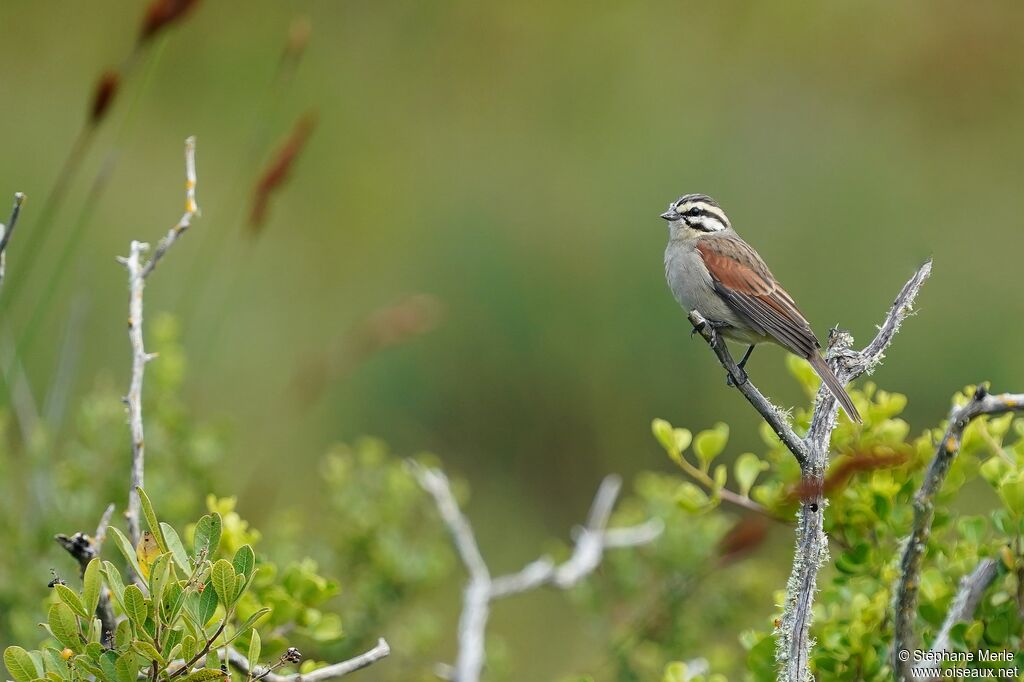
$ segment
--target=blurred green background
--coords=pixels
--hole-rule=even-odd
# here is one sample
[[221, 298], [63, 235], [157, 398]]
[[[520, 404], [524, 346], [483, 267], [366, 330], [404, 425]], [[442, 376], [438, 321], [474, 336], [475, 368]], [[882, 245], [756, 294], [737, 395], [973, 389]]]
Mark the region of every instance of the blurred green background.
[[[725, 417], [734, 426], [731, 453], [754, 447], [758, 422], [688, 325], [663, 282], [664, 206], [681, 193], [699, 191], [715, 196], [802, 306], [821, 338], [835, 324], [866, 342], [895, 293], [920, 262], [933, 256], [936, 270], [920, 305], [874, 379], [910, 397], [907, 417], [917, 430], [945, 415], [950, 394], [964, 384], [991, 379], [996, 390], [1024, 385], [1024, 300], [1019, 293], [1024, 135], [1024, 4], [1008, 2], [870, 2], [809, 7], [797, 3], [561, 2], [252, 2], [204, 3], [138, 55], [43, 243], [32, 233], [46, 197], [84, 119], [99, 73], [122, 64], [132, 50], [144, 3], [5, 2], [0, 6], [3, 155], [0, 196], [19, 189], [30, 196], [9, 255], [0, 332], [12, 340], [38, 317], [38, 332], [20, 360], [40, 402], [58, 385], [71, 405], [101, 377], [119, 386], [128, 382], [125, 272], [114, 260], [134, 238], [156, 241], [181, 211], [182, 140], [197, 135], [201, 218], [148, 283], [146, 312], [177, 315], [190, 368], [183, 394], [192, 412], [226, 424], [233, 435], [228, 460], [247, 469], [235, 493], [244, 514], [258, 526], [270, 526], [281, 509], [295, 510], [309, 528], [331, 532], [325, 505], [305, 492], [318, 475], [317, 458], [335, 441], [380, 434], [399, 453], [433, 450], [475, 490], [468, 511], [496, 568], [515, 568], [538, 554], [541, 541], [580, 520], [603, 474], [671, 469], [648, 429], [655, 415], [700, 430]], [[296, 120], [311, 110], [319, 122], [255, 238], [246, 231], [252, 187]], [[748, 367], [761, 389], [785, 406], [804, 399], [775, 348], [757, 353]], [[555, 594], [509, 607], [527, 645], [553, 651], [538, 625], [562, 603]], [[389, 306], [428, 294], [428, 333], [390, 336]], [[300, 61], [282, 68], [282, 54], [296, 17], [307, 17], [312, 34]], [[128, 437], [109, 454], [109, 466], [127, 470]], [[30, 272], [16, 273], [25, 249], [39, 250]], [[92, 178], [108, 169], [105, 191], [90, 200]], [[57, 410], [57, 437], [70, 427]]]

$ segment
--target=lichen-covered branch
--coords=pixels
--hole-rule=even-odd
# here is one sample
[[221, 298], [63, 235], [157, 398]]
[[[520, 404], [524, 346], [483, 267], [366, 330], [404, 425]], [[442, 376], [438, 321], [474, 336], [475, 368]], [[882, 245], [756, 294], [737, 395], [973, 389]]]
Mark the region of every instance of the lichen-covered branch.
[[[787, 585], [787, 595], [780, 624], [776, 629], [776, 656], [780, 669], [780, 679], [789, 682], [804, 682], [813, 678], [810, 667], [812, 609], [818, 572], [828, 559], [828, 542], [823, 529], [824, 508], [828, 505], [823, 493], [825, 472], [827, 468], [831, 435], [836, 425], [838, 404], [830, 392], [823, 385], [819, 390], [807, 434], [803, 440], [807, 460], [801, 465], [802, 487], [807, 493], [802, 497], [797, 518], [796, 542], [793, 566]], [[841, 382], [845, 384], [872, 370], [881, 362], [885, 352], [904, 321], [911, 313], [918, 293], [931, 272], [931, 261], [927, 261], [910, 278], [896, 297], [873, 340], [860, 352], [852, 350], [853, 339], [849, 334], [834, 330], [830, 335], [826, 356], [832, 369]]]
[[[81, 577], [84, 577], [86, 568], [91, 560], [99, 556], [111, 518], [116, 506], [110, 503], [104, 513], [93, 536], [78, 532], [71, 536], [60, 534], [55, 535], [55, 541], [63, 547], [78, 563]], [[110, 600], [109, 590], [104, 586], [101, 590], [95, 616], [100, 620], [103, 634], [102, 640], [106, 643], [110, 641], [116, 629], [116, 620]]]
[[935, 498], [941, 489], [953, 461], [959, 452], [964, 431], [973, 420], [982, 416], [1024, 411], [1024, 394], [989, 394], [982, 385], [965, 405], [952, 408], [946, 430], [926, 473], [921, 486], [913, 498], [914, 514], [911, 533], [904, 548], [900, 565], [901, 569], [894, 596], [894, 640], [892, 650], [893, 666], [899, 681], [912, 680], [912, 664], [900, 660], [899, 651], [912, 651], [917, 645], [914, 628], [916, 618], [921, 567], [930, 536], [935, 510]]
[[128, 280], [130, 293], [128, 327], [132, 353], [132, 370], [128, 394], [125, 398], [132, 441], [132, 459], [128, 505], [126, 513], [130, 540], [136, 544], [141, 536], [140, 517], [141, 504], [137, 489], [144, 486], [145, 443], [142, 410], [142, 395], [145, 367], [155, 356], [146, 352], [144, 345], [143, 326], [143, 297], [146, 280], [169, 249], [189, 226], [199, 210], [196, 201], [195, 139], [191, 137], [185, 141], [186, 189], [185, 213], [158, 244], [151, 258], [147, 261], [144, 256], [149, 249], [149, 244], [133, 240], [130, 245], [129, 256], [117, 260], [128, 269]]
[[[813, 679], [809, 666], [811, 640], [809, 632], [818, 571], [828, 558], [828, 542], [823, 530], [823, 513], [827, 503], [823, 493], [824, 475], [828, 462], [830, 437], [835, 427], [838, 407], [834, 397], [824, 386], [819, 390], [807, 434], [801, 439], [780, 411], [765, 398], [733, 360], [724, 340], [707, 321], [694, 311], [688, 316], [695, 329], [707, 342], [729, 375], [731, 382], [760, 414], [798, 461], [803, 479], [801, 488], [806, 491], [797, 514], [795, 554], [782, 616], [776, 629], [776, 659], [779, 666], [779, 679], [786, 682], [802, 682]], [[833, 330], [825, 356], [839, 380], [845, 384], [870, 371], [879, 363], [897, 331], [912, 311], [914, 301], [931, 272], [931, 260], [921, 266], [899, 292], [873, 340], [861, 351], [853, 351], [851, 335]]]
[[608, 476], [602, 482], [592, 503], [586, 524], [576, 535], [574, 550], [569, 559], [559, 565], [546, 556], [534, 561], [516, 573], [492, 578], [480, 552], [470, 524], [460, 509], [444, 472], [410, 461], [410, 469], [422, 488], [432, 497], [444, 523], [469, 574], [469, 581], [464, 590], [462, 611], [459, 623], [457, 659], [449, 677], [455, 682], [478, 682], [485, 662], [485, 634], [490, 605], [492, 601], [549, 585], [563, 590], [571, 587], [597, 569], [607, 548], [638, 546], [652, 542], [662, 531], [662, 523], [656, 519], [628, 528], [608, 529], [607, 525], [622, 484], [619, 476]]
[[996, 578], [998, 571], [998, 565], [995, 559], [987, 558], [980, 561], [975, 570], [961, 579], [958, 591], [950, 607], [946, 617], [933, 643], [931, 650], [936, 656], [950, 649], [950, 632], [956, 624], [971, 620], [986, 590]]

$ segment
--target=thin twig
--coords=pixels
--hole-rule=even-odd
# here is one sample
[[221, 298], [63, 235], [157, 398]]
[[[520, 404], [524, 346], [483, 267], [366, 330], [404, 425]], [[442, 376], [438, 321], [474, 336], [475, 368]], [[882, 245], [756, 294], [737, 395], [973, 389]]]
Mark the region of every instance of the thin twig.
[[653, 541], [662, 533], [663, 525], [659, 518], [628, 528], [606, 529], [621, 487], [621, 479], [617, 476], [607, 476], [602, 482], [595, 496], [585, 526], [578, 530], [572, 555], [563, 564], [556, 564], [550, 557], [543, 557], [530, 563], [517, 573], [492, 578], [481, 555], [470, 525], [454, 498], [447, 478], [442, 471], [410, 461], [409, 467], [422, 488], [431, 495], [460, 555], [470, 577], [463, 595], [463, 606], [459, 623], [457, 659], [448, 676], [455, 682], [477, 682], [480, 678], [485, 658], [485, 633], [490, 606], [493, 601], [548, 585], [563, 589], [571, 588], [595, 570], [599, 565], [607, 548], [642, 546]]
[[16, 192], [14, 196], [14, 201], [11, 214], [8, 222], [6, 226], [0, 224], [0, 285], [2, 285], [4, 280], [6, 268], [6, 248], [14, 232], [25, 196], [22, 192]]
[[142, 395], [145, 365], [156, 356], [145, 352], [143, 330], [143, 295], [146, 280], [167, 251], [188, 228], [199, 210], [196, 202], [195, 137], [189, 137], [185, 143], [186, 193], [185, 211], [181, 218], [158, 244], [152, 256], [147, 262], [143, 255], [149, 248], [148, 244], [132, 240], [128, 257], [117, 259], [127, 268], [130, 292], [129, 307], [129, 338], [132, 349], [132, 371], [129, 391], [125, 399], [127, 407], [132, 440], [132, 462], [128, 506], [126, 514], [131, 541], [136, 544], [141, 537], [140, 516], [141, 504], [137, 489], [144, 486], [144, 469], [145, 447], [142, 407]]
[[745, 371], [739, 368], [731, 356], [724, 339], [698, 311], [691, 311], [688, 317], [695, 330], [710, 346], [729, 375], [732, 385], [736, 387], [772, 428], [775, 433], [793, 454], [802, 466], [806, 460], [805, 446], [780, 410], [769, 402], [751, 381]]
[[[779, 679], [788, 682], [804, 682], [812, 678], [809, 666], [811, 642], [809, 633], [817, 573], [828, 557], [828, 543], [823, 531], [823, 513], [827, 503], [823, 494], [824, 476], [828, 461], [830, 437], [836, 425], [838, 404], [824, 385], [819, 390], [807, 434], [801, 440], [778, 408], [771, 404], [753, 384], [746, 373], [735, 364], [723, 338], [708, 321], [694, 311], [688, 316], [695, 329], [706, 341], [730, 376], [731, 382], [760, 414], [800, 464], [803, 488], [810, 492], [802, 498], [797, 515], [796, 548], [782, 617], [776, 630], [776, 660], [780, 667]], [[911, 311], [918, 293], [931, 271], [931, 260], [920, 267], [897, 295], [874, 339], [860, 352], [852, 350], [852, 337], [839, 331], [831, 334], [827, 355], [830, 366], [844, 384], [873, 369], [882, 359], [895, 334]]]
[[[282, 675], [274, 673], [271, 667], [257, 665], [250, 669], [246, 655], [231, 646], [226, 648], [226, 661], [245, 677], [268, 682], [324, 682], [342, 677], [377, 662], [390, 655], [390, 645], [381, 637], [373, 648], [348, 660], [325, 666], [307, 673], [298, 673], [290, 675]], [[169, 664], [169, 669], [184, 665], [184, 661], [174, 661]], [[196, 664], [205, 665], [205, 654], [197, 660]], [[171, 676], [177, 675], [182, 668], [178, 668]]]
[[[29, 443], [36, 431], [39, 420], [38, 408], [23, 366], [16, 352], [14, 344], [6, 332], [0, 343], [0, 361], [5, 369], [3, 378], [11, 388], [11, 398], [23, 441]], [[10, 217], [6, 226], [0, 223], [0, 286], [4, 284], [6, 273], [7, 247], [15, 230], [25, 197], [23, 192], [15, 192]]]
[[938, 655], [950, 649], [950, 634], [953, 627], [958, 623], [971, 620], [986, 590], [996, 578], [998, 566], [997, 561], [991, 558], [987, 558], [980, 561], [974, 571], [961, 579], [959, 590], [953, 600], [946, 617], [933, 643], [931, 650], [934, 655], [931, 660], [939, 660]]
[[900, 565], [901, 569], [894, 596], [894, 638], [891, 656], [898, 680], [912, 680], [913, 668], [910, 661], [900, 661], [900, 651], [911, 651], [917, 646], [914, 629], [917, 612], [919, 577], [934, 518], [935, 498], [941, 489], [953, 461], [959, 452], [964, 431], [973, 420], [982, 416], [1024, 411], [1024, 394], [990, 395], [984, 386], [980, 386], [965, 406], [952, 408], [946, 430], [913, 501], [914, 513], [911, 533], [904, 547]]

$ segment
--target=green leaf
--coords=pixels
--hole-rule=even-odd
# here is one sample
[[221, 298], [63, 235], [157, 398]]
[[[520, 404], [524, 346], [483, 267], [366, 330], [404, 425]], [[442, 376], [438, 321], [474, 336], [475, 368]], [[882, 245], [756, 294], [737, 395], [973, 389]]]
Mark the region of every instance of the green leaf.
[[139, 565], [135, 548], [126, 536], [116, 528], [112, 527], [109, 529], [120, 551], [125, 558], [136, 575], [141, 577], [142, 573]]
[[711, 430], [700, 431], [694, 440], [694, 451], [700, 461], [702, 470], [706, 472], [709, 468], [710, 464], [724, 449], [728, 441], [729, 433], [728, 425], [719, 421]]
[[115, 633], [115, 646], [120, 649], [126, 647], [132, 639], [132, 634], [130, 622], [127, 620], [121, 620], [118, 624]]
[[168, 524], [161, 522], [160, 526], [169, 551], [170, 551], [179, 570], [186, 576], [192, 572], [192, 565], [189, 559], [186, 551], [176, 531]]
[[147, 642], [140, 640], [136, 640], [132, 642], [131, 647], [134, 651], [148, 660], [156, 662], [162, 666], [164, 665], [164, 660], [160, 653], [155, 648], [155, 647]]
[[768, 462], [762, 460], [752, 453], [747, 452], [739, 455], [734, 465], [734, 471], [742, 496], [747, 497], [756, 480], [760, 472], [767, 470], [770, 466]]
[[247, 544], [239, 548], [234, 555], [232, 562], [233, 567], [236, 573], [244, 575], [248, 580], [251, 576], [255, 566], [255, 555], [251, 546]]
[[140, 665], [133, 651], [129, 650], [118, 657], [115, 662], [116, 682], [137, 682]]
[[119, 572], [111, 562], [104, 561], [102, 565], [102, 572], [106, 582], [117, 604], [123, 608], [124, 596], [124, 584]]
[[235, 593], [235, 574], [232, 564], [224, 559], [220, 559], [213, 566], [211, 573], [211, 581], [217, 596], [225, 607], [229, 607], [234, 603]]
[[65, 603], [59, 603], [51, 606], [48, 615], [48, 624], [55, 638], [62, 644], [77, 653], [82, 651], [82, 643], [79, 637], [79, 624], [75, 613]]
[[211, 560], [218, 548], [220, 540], [222, 527], [222, 521], [219, 513], [214, 513], [210, 515], [205, 515], [197, 522], [194, 533], [194, 554], [198, 557], [205, 552], [205, 557]]
[[183, 631], [176, 628], [166, 631], [165, 638], [162, 649], [162, 653], [166, 660], [171, 660], [177, 657], [178, 653], [177, 649], [180, 649], [180, 643], [183, 638]]
[[721, 490], [726, 486], [728, 475], [727, 467], [723, 464], [718, 464], [715, 469], [713, 479], [714, 484], [713, 491], [714, 495], [719, 495]]
[[[116, 652], [112, 651], [106, 651], [99, 660], [99, 665], [106, 679], [110, 682], [117, 682], [116, 664], [117, 656]], [[127, 625], [127, 621], [122, 620], [120, 624]], [[127, 643], [122, 646], [127, 646]], [[120, 647], [123, 645], [117, 645]]]
[[1024, 516], [1024, 471], [1021, 471], [1016, 474], [1005, 477], [998, 486], [997, 491], [1007, 510], [1016, 517]]
[[207, 682], [222, 679], [227, 675], [218, 668], [203, 668], [191, 673], [184, 678], [184, 682]]
[[42, 670], [37, 669], [35, 663], [27, 651], [23, 648], [19, 646], [10, 646], [6, 648], [3, 657], [5, 666], [15, 682], [31, 682], [43, 674]]
[[155, 538], [161, 553], [169, 551], [151, 501], [143, 488], [137, 486], [136, 490], [139, 496], [144, 516], [151, 531]]
[[219, 649], [213, 648], [208, 653], [206, 659], [206, 668], [209, 669], [220, 670], [221, 665]]
[[181, 642], [181, 657], [186, 661], [191, 660], [197, 652], [197, 643], [196, 638], [191, 635], [185, 635]]
[[138, 628], [142, 628], [148, 616], [148, 608], [145, 597], [139, 587], [135, 585], [130, 585], [125, 588], [124, 595], [124, 602], [125, 614]]
[[186, 594], [178, 582], [172, 581], [168, 585], [165, 591], [164, 604], [165, 622], [170, 623], [174, 622], [181, 610], [185, 602]]
[[247, 586], [247, 581], [245, 576], [240, 574], [235, 576], [235, 585], [232, 603], [237, 602], [244, 592]]
[[969, 542], [976, 545], [982, 542], [986, 534], [988, 527], [988, 519], [983, 516], [961, 516], [956, 522], [958, 530], [963, 538]]
[[[105, 674], [98, 664], [88, 657], [79, 655], [75, 657], [74, 662], [75, 667], [79, 668], [92, 675], [99, 680], [106, 680]], [[67, 677], [63, 679], [71, 679]]]
[[258, 631], [253, 630], [248, 650], [247, 663], [248, 661], [248, 668], [250, 671], [254, 670], [259, 661], [261, 652], [261, 639]]
[[83, 618], [88, 618], [89, 614], [82, 602], [77, 593], [72, 590], [65, 585], [58, 583], [54, 585], [54, 589], [60, 600], [74, 611], [78, 615]]
[[683, 481], [678, 487], [675, 499], [678, 505], [685, 510], [693, 513], [697, 513], [705, 511], [711, 507], [711, 500], [703, 490], [693, 483], [688, 481]]
[[[57, 649], [49, 647], [42, 651], [42, 659], [44, 670], [48, 673], [53, 672], [61, 679], [70, 679], [70, 672], [68, 663]], [[78, 655], [76, 659], [88, 660], [86, 656]]]
[[101, 566], [101, 561], [97, 558], [93, 558], [86, 567], [83, 578], [83, 600], [86, 611], [90, 615], [95, 614], [99, 601], [102, 584], [102, 580], [100, 572]]
[[678, 464], [682, 459], [682, 454], [689, 446], [692, 440], [692, 435], [689, 430], [681, 428], [673, 428], [669, 422], [661, 419], [655, 419], [652, 423], [652, 433], [666, 451], [672, 460]]
[[170, 578], [172, 558], [170, 553], [165, 553], [158, 556], [155, 560], [151, 568], [149, 582], [150, 595], [154, 604], [158, 604], [162, 602], [165, 589]]
[[217, 607], [218, 599], [215, 589], [212, 584], [212, 581], [208, 581], [205, 585], [203, 592], [199, 595], [198, 607], [196, 613], [197, 619], [201, 627], [205, 627], [213, 617]]
[[271, 609], [265, 607], [258, 610], [246, 619], [237, 629], [235, 633], [230, 639], [233, 640], [246, 632], [249, 628], [253, 627], [258, 621], [271, 612]]

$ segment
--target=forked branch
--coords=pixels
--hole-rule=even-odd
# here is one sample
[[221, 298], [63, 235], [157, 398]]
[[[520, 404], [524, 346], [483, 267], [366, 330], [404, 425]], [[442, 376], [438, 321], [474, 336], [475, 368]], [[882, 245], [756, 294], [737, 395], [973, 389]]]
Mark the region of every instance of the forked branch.
[[[827, 539], [823, 530], [823, 515], [826, 504], [822, 490], [828, 459], [830, 437], [836, 425], [838, 406], [834, 398], [823, 385], [819, 390], [807, 434], [802, 438], [798, 436], [784, 415], [763, 396], [744, 371], [736, 365], [723, 339], [709, 322], [694, 311], [688, 316], [695, 329], [710, 346], [729, 375], [731, 381], [770, 426], [799, 463], [803, 480], [802, 488], [811, 492], [802, 499], [797, 518], [796, 548], [782, 617], [776, 630], [776, 659], [779, 666], [779, 679], [788, 682], [804, 682], [813, 678], [809, 666], [811, 641], [809, 633], [817, 573], [828, 557]], [[902, 323], [910, 314], [917, 296], [931, 272], [931, 260], [921, 266], [899, 292], [872, 341], [861, 351], [853, 351], [851, 335], [835, 330], [831, 333], [826, 354], [830, 366], [842, 383], [848, 383], [877, 366]]]
[[143, 296], [146, 280], [169, 249], [188, 228], [199, 211], [196, 201], [195, 138], [190, 136], [185, 143], [186, 189], [185, 213], [159, 243], [151, 258], [146, 260], [144, 256], [149, 249], [149, 244], [133, 240], [130, 245], [129, 256], [117, 259], [128, 271], [128, 280], [130, 292], [128, 330], [132, 351], [132, 370], [128, 394], [125, 398], [132, 441], [132, 459], [128, 505], [126, 513], [130, 539], [136, 544], [141, 536], [140, 519], [141, 504], [137, 489], [144, 486], [144, 469], [145, 447], [142, 401], [143, 384], [146, 364], [157, 356], [145, 351], [143, 331]]
[[[930, 536], [935, 513], [935, 500], [960, 449], [964, 432], [971, 422], [978, 417], [1024, 411], [1024, 394], [989, 394], [984, 386], [980, 386], [966, 405], [952, 408], [947, 427], [921, 485], [914, 498], [914, 514], [911, 533], [904, 548], [900, 565], [901, 569], [894, 596], [894, 640], [891, 654], [898, 681], [913, 680], [913, 666], [911, 660], [901, 661], [900, 651], [912, 651], [917, 645], [914, 628], [916, 618], [921, 567]], [[977, 599], [968, 594], [964, 596], [964, 605], [957, 614], [953, 608], [936, 642], [935, 647], [945, 647], [944, 639], [948, 637], [948, 630], [967, 613], [971, 599], [977, 605]], [[989, 571], [984, 571], [966, 585], [978, 585], [981, 592], [994, 577], [994, 573], [984, 581]]]
[[593, 572], [599, 565], [607, 548], [632, 547], [650, 543], [662, 533], [662, 523], [657, 518], [633, 527], [608, 529], [607, 525], [621, 487], [621, 478], [609, 475], [602, 482], [596, 494], [585, 526], [578, 530], [573, 553], [567, 561], [557, 565], [550, 557], [543, 557], [530, 563], [517, 573], [492, 578], [480, 551], [468, 520], [461, 511], [453, 495], [447, 478], [442, 471], [410, 461], [409, 466], [420, 485], [433, 499], [469, 575], [469, 581], [465, 587], [458, 633], [458, 654], [449, 678], [455, 682], [478, 682], [483, 669], [485, 657], [485, 632], [491, 603], [496, 600], [548, 585], [561, 589], [568, 589]]

